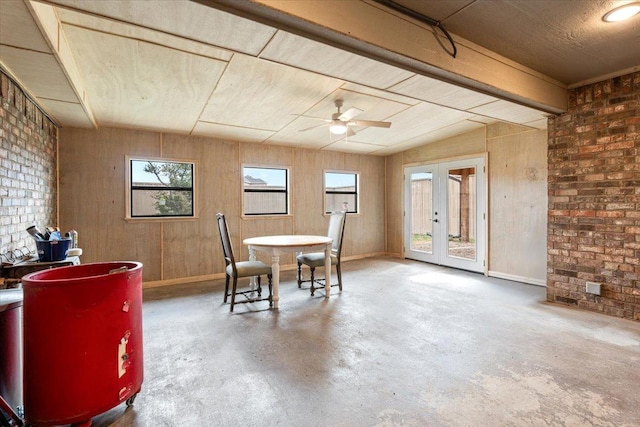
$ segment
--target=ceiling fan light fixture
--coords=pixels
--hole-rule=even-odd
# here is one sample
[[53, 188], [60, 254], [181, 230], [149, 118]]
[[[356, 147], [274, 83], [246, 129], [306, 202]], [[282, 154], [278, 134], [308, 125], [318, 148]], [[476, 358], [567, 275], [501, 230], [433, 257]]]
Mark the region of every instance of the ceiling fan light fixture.
[[603, 21], [608, 22], [618, 22], [623, 21], [632, 17], [640, 13], [640, 2], [634, 2], [613, 9], [606, 13], [603, 17]]
[[334, 121], [330, 126], [329, 130], [332, 134], [339, 135], [343, 134], [347, 132], [347, 126], [343, 123], [339, 121]]

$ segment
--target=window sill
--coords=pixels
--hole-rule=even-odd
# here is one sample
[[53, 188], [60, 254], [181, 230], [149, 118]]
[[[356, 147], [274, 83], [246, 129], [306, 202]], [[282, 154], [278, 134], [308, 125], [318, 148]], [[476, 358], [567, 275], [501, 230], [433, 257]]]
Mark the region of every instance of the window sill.
[[280, 219], [293, 218], [293, 214], [275, 214], [253, 215], [243, 215], [245, 214], [241, 215], [241, 219], [246, 220], [259, 220], [270, 219], [268, 220]]
[[124, 220], [129, 223], [144, 223], [163, 222], [161, 223], [170, 222], [170, 223], [177, 222], [191, 222], [195, 221], [199, 219], [199, 217], [179, 217], [174, 218], [166, 217], [143, 217], [137, 218], [125, 217]]

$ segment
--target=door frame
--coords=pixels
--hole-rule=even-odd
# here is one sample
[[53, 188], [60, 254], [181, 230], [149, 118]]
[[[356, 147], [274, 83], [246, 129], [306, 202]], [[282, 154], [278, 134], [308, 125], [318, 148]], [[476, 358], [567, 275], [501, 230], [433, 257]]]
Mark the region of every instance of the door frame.
[[[403, 206], [404, 210], [403, 221], [403, 257], [455, 268], [488, 274], [488, 223], [487, 219], [488, 203], [488, 196], [487, 185], [488, 175], [486, 171], [487, 157], [485, 153], [479, 156], [472, 156], [461, 158], [445, 159], [435, 162], [407, 165], [404, 168], [403, 191], [404, 195]], [[442, 234], [437, 248], [438, 241], [433, 241], [433, 255], [421, 251], [418, 257], [407, 257], [408, 252], [418, 253], [410, 250], [411, 220], [411, 190], [410, 173], [433, 171], [434, 197], [439, 197], [432, 205], [445, 207], [444, 214], [439, 215], [439, 218], [445, 218], [444, 222], [440, 222], [442, 229], [448, 230], [447, 218], [448, 196], [447, 186], [448, 176], [448, 170], [466, 167], [476, 167], [476, 259], [473, 261], [448, 255], [448, 231]], [[440, 183], [443, 177], [447, 179], [444, 184]]]

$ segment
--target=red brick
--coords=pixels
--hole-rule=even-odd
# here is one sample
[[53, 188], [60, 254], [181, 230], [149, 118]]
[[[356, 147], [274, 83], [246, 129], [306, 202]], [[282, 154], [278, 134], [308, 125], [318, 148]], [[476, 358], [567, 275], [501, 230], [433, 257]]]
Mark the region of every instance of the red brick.
[[2, 140], [2, 147], [0, 151], [0, 176], [3, 176], [0, 197], [0, 253], [24, 247], [35, 249], [33, 241], [25, 231], [27, 227], [35, 223], [41, 226], [56, 225], [57, 213], [56, 209], [57, 189], [56, 164], [57, 150], [57, 130], [42, 113], [7, 76], [0, 71], [0, 136]]
[[595, 217], [597, 213], [593, 210], [573, 210], [569, 212], [572, 217]]
[[[640, 71], [629, 75], [606, 80], [569, 91], [569, 112], [549, 120], [548, 171], [548, 267], [547, 300], [565, 303], [573, 301], [581, 308], [640, 321], [640, 295], [630, 294], [629, 289], [639, 290], [640, 264], [640, 106]], [[606, 284], [601, 298], [584, 293], [584, 283], [588, 279]]]

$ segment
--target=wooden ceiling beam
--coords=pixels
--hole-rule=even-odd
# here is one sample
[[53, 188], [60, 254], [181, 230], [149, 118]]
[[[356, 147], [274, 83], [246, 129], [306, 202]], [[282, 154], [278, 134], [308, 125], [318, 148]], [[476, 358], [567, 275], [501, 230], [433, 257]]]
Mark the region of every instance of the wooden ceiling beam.
[[84, 112], [92, 127], [97, 128], [97, 123], [93, 112], [87, 99], [86, 92], [81, 76], [67, 40], [63, 31], [62, 26], [52, 6], [43, 3], [26, 1], [27, 6], [55, 58], [66, 78], [77, 99], [78, 103]]
[[313, 0], [301, 1], [279, 0], [191, 0], [205, 5], [222, 10], [321, 42], [379, 61], [407, 70], [554, 114], [563, 113], [567, 107], [567, 89], [566, 85], [452, 34], [458, 53], [454, 59], [443, 47], [449, 42], [442, 36], [438, 36], [430, 26], [381, 5], [372, 0], [349, 1], [335, 0]]

